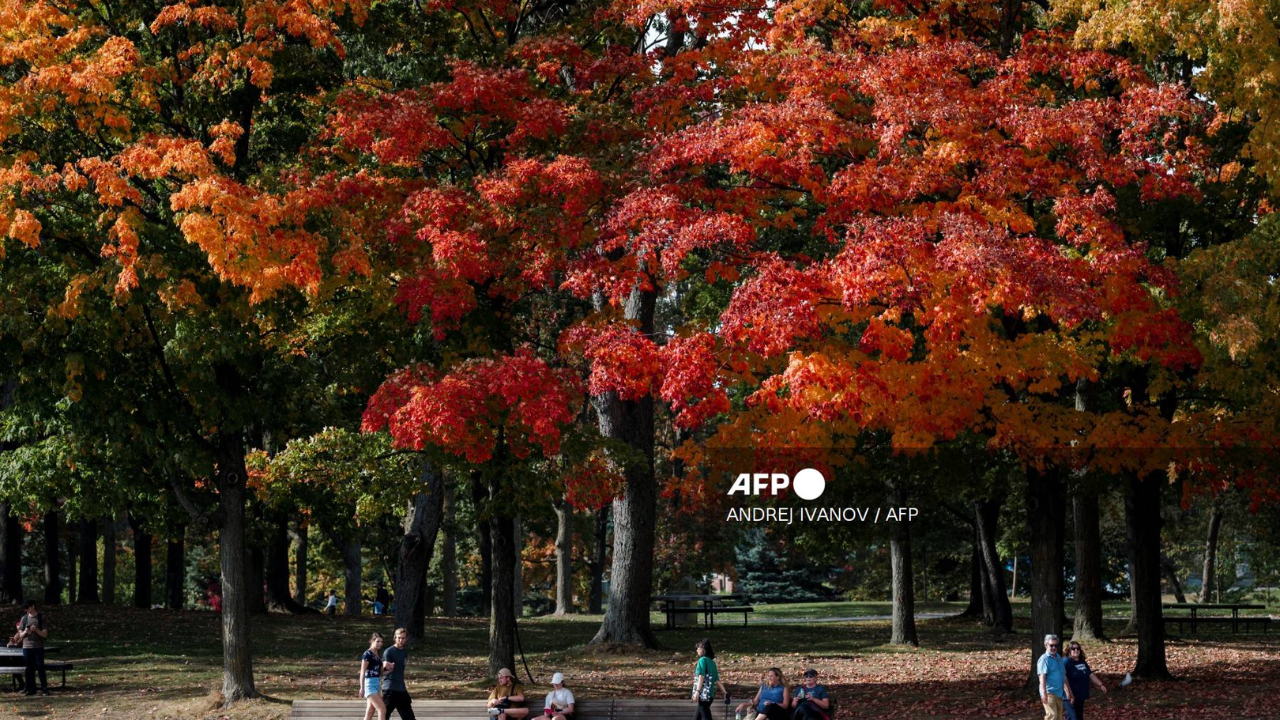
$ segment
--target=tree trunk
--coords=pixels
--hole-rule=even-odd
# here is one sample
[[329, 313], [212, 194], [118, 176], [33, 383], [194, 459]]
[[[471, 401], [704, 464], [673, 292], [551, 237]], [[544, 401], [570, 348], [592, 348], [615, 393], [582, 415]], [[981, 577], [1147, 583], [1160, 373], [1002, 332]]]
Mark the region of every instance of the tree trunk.
[[517, 517], [513, 520], [514, 563], [513, 568], [512, 588], [514, 613], [517, 618], [522, 617], [523, 613], [523, 524], [521, 518]]
[[428, 606], [425, 593], [427, 575], [444, 514], [445, 482], [442, 471], [434, 467], [424, 459], [420, 478], [426, 491], [413, 495], [404, 518], [395, 582], [395, 626], [407, 628], [410, 643], [417, 643], [425, 639], [425, 618]]
[[981, 558], [977, 535], [975, 527], [971, 541], [970, 576], [969, 582], [968, 603], [965, 609], [958, 617], [982, 617], [985, 624], [990, 624], [989, 618], [984, 615], [984, 610], [990, 606], [984, 595], [985, 589], [982, 577]]
[[1138, 640], [1138, 654], [1133, 673], [1134, 677], [1160, 679], [1170, 678], [1170, 674], [1167, 668], [1161, 598], [1161, 583], [1160, 540], [1162, 521], [1160, 509], [1160, 491], [1164, 481], [1161, 473], [1153, 473], [1145, 478], [1130, 477], [1129, 491], [1125, 499], [1125, 514], [1135, 606], [1135, 623]]
[[[592, 397], [601, 436], [626, 443], [640, 460], [625, 462], [623, 494], [613, 502], [614, 535], [609, 599], [601, 626], [590, 644], [618, 644], [657, 648], [650, 625], [649, 600], [652, 589], [657, 490], [654, 466], [654, 423], [653, 398], [648, 396], [632, 401], [622, 401], [614, 391]], [[656, 293], [636, 285], [623, 307], [625, 320], [637, 322], [637, 331], [653, 338]], [[598, 296], [592, 301], [599, 309], [603, 304], [603, 298]]]
[[264, 581], [266, 562], [264, 549], [259, 545], [255, 543], [249, 549], [246, 566], [246, 589], [248, 593], [249, 613], [254, 614], [265, 614], [267, 610]]
[[[360, 539], [354, 537], [344, 539], [340, 546], [343, 560], [344, 580], [344, 616], [358, 616], [362, 614], [362, 548]], [[399, 607], [399, 596], [397, 596], [397, 607]]]
[[486, 500], [488, 491], [478, 470], [471, 473], [471, 486], [473, 502], [476, 512], [478, 541], [481, 563], [481, 616], [488, 616], [492, 605], [492, 548], [491, 527], [487, 517], [488, 510]]
[[996, 544], [998, 533], [998, 524], [999, 510], [1003, 500], [999, 498], [989, 498], [974, 503], [975, 525], [979, 538], [980, 557], [983, 564], [983, 579], [986, 584], [985, 598], [989, 597], [991, 602], [990, 613], [991, 622], [990, 626], [994, 632], [1002, 634], [1012, 632], [1012, 613], [1010, 599], [1006, 591], [1003, 574], [1003, 567]]
[[1202, 573], [1201, 589], [1197, 600], [1201, 603], [1212, 602], [1211, 595], [1216, 583], [1216, 558], [1219, 534], [1224, 515], [1223, 510], [1216, 501], [1213, 505], [1209, 521]]
[[609, 507], [605, 506], [594, 512], [595, 530], [593, 548], [590, 563], [590, 587], [588, 603], [588, 611], [592, 614], [601, 614], [603, 606], [603, 577], [605, 564], [607, 560]]
[[185, 581], [186, 577], [185, 558], [185, 540], [184, 535], [180, 533], [174, 538], [169, 538], [166, 542], [165, 575], [165, 608], [172, 610], [183, 610], [185, 606]]
[[242, 437], [232, 434], [219, 435], [216, 455], [217, 465], [216, 473], [223, 513], [223, 521], [219, 537], [222, 599], [223, 681], [223, 702], [229, 705], [239, 700], [257, 696], [253, 675], [250, 624], [250, 595], [261, 592], [260, 575], [257, 588], [250, 587], [246, 571], [246, 469], [244, 460], [245, 450]]
[[[516, 545], [513, 519], [496, 513], [489, 520], [493, 556], [489, 646], [489, 676], [494, 678], [500, 668], [514, 668], [516, 614], [514, 599], [515, 568], [516, 560], [515, 551]], [[495, 493], [499, 489], [495, 483], [490, 489]]]
[[45, 564], [44, 568], [45, 582], [45, 590], [44, 605], [56, 605], [61, 604], [62, 584], [60, 561], [59, 518], [56, 510], [51, 510], [45, 513], [43, 520], [43, 527], [45, 547]]
[[22, 554], [24, 531], [20, 518], [12, 514], [12, 507], [7, 503], [0, 503], [0, 604], [16, 604], [25, 597], [22, 586]]
[[[890, 524], [890, 546], [892, 585], [892, 616], [890, 645], [919, 645], [914, 616], [914, 586], [909, 523], [903, 519]], [[901, 508], [906, 506], [905, 492], [895, 489], [891, 496], [894, 507]]]
[[1031, 654], [1030, 677], [1032, 682], [1039, 682], [1035, 672], [1036, 662], [1043, 653], [1043, 640], [1046, 634], [1063, 635], [1064, 597], [1064, 536], [1065, 500], [1061, 472], [1057, 467], [1042, 471], [1028, 470], [1026, 497], [1027, 519], [1030, 535]]
[[557, 520], [557, 531], [555, 543], [556, 573], [556, 615], [565, 615], [573, 613], [572, 594], [572, 576], [573, 508], [562, 500], [555, 505]]
[[302, 614], [314, 611], [295, 601], [290, 591], [289, 548], [290, 544], [288, 515], [282, 514], [273, 517], [270, 513], [266, 518], [269, 524], [269, 533], [266, 554], [265, 590], [266, 598], [266, 607], [269, 612], [293, 614]]
[[441, 570], [443, 575], [442, 614], [447, 617], [457, 617], [458, 580], [456, 552], [455, 491], [450, 483], [445, 489], [444, 498], [444, 517], [442, 527], [444, 534], [442, 548]]
[[1075, 613], [1072, 640], [1096, 640], [1105, 638], [1103, 622], [1102, 605], [1101, 543], [1100, 538], [1098, 497], [1091, 494], [1076, 494], [1073, 499], [1073, 520], [1076, 561], [1075, 598]]
[[67, 533], [72, 536], [67, 538], [66, 537], [67, 559], [68, 566], [67, 571], [67, 593], [66, 600], [69, 605], [75, 603], [78, 587], [77, 563], [78, 559], [78, 549], [74, 532], [75, 523], [68, 523]]
[[103, 533], [102, 602], [109, 605], [115, 603], [117, 553], [117, 522], [115, 517], [107, 516], [102, 520]]
[[308, 564], [308, 554], [309, 548], [308, 527], [303, 521], [298, 521], [295, 525], [293, 532], [295, 555], [293, 599], [297, 605], [307, 607]]
[[93, 519], [82, 519], [79, 524], [80, 535], [79, 540], [80, 567], [79, 580], [79, 591], [76, 597], [76, 604], [101, 604], [98, 585], [97, 522]]
[[134, 541], [135, 567], [135, 578], [133, 606], [137, 608], [150, 609], [152, 602], [152, 569], [151, 565], [152, 549], [152, 536], [142, 528], [141, 519], [130, 513], [128, 520], [131, 527]]
[[1166, 555], [1161, 555], [1161, 570], [1164, 578], [1169, 584], [1176, 602], [1181, 603], [1187, 602], [1181, 581], [1179, 580], [1177, 568], [1172, 559]]

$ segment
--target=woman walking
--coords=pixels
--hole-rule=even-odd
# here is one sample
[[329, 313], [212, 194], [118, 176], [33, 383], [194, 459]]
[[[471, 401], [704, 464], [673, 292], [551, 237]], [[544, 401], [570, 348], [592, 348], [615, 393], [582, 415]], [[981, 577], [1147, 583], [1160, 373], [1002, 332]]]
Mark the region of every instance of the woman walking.
[[1073, 695], [1073, 701], [1070, 706], [1074, 712], [1075, 720], [1084, 720], [1084, 712], [1085, 702], [1089, 696], [1091, 686], [1095, 687], [1105, 694], [1107, 690], [1106, 686], [1089, 667], [1084, 650], [1078, 642], [1073, 641], [1068, 644], [1067, 657], [1065, 663], [1066, 676]]
[[364, 720], [370, 720], [376, 710], [378, 720], [386, 720], [386, 708], [381, 693], [381, 675], [383, 670], [392, 670], [395, 663], [383, 663], [380, 656], [383, 645], [383, 637], [376, 632], [371, 635], [368, 649], [361, 655], [360, 678], [360, 687], [361, 697], [365, 698], [367, 702]]
[[724, 694], [726, 703], [730, 700], [727, 690], [720, 679], [715, 661], [715, 653], [709, 639], [704, 638], [697, 643], [696, 652], [699, 657], [695, 667], [695, 674], [693, 690], [693, 698], [697, 703], [697, 710], [695, 714], [695, 720], [714, 720], [710, 707], [715, 695], [716, 686]]

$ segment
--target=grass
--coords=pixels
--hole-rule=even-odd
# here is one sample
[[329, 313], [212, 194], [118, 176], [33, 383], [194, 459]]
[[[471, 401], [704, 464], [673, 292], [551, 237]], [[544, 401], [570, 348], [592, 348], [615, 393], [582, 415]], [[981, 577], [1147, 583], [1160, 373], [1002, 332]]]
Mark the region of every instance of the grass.
[[[221, 669], [218, 616], [207, 612], [148, 611], [114, 607], [47, 608], [60, 658], [75, 661], [68, 689], [49, 698], [26, 699], [0, 692], [0, 718], [73, 718], [77, 720], [200, 719], [283, 720], [293, 699], [355, 697], [357, 658], [370, 631], [390, 632], [390, 618], [260, 617], [253, 619], [256, 683], [267, 698], [223, 711], [216, 708]], [[1023, 686], [1030, 661], [1029, 611], [1025, 602], [1015, 603], [1015, 635], [995, 639], [974, 621], [952, 617], [919, 620], [920, 650], [886, 646], [888, 622], [877, 620], [810, 624], [807, 619], [886, 615], [889, 605], [875, 602], [757, 606], [756, 617], [792, 623], [719, 624], [709, 634], [717, 648], [722, 673], [738, 698], [751, 695], [760, 670], [777, 664], [791, 678], [806, 666], [816, 667], [840, 700], [840, 718], [1008, 717], [1029, 719], [1041, 716]], [[1169, 642], [1169, 663], [1180, 682], [1141, 682], [1092, 703], [1089, 720], [1124, 718], [1274, 718], [1272, 688], [1280, 686], [1280, 660], [1275, 637], [1219, 635]], [[580, 695], [687, 697], [696, 640], [707, 632], [699, 628], [657, 632], [663, 649], [636, 653], [602, 652], [584, 647], [598, 627], [599, 615], [521, 620], [520, 634], [530, 668], [542, 684], [553, 670], [562, 670]], [[479, 695], [486, 681], [487, 623], [484, 619], [430, 619], [426, 645], [413, 651], [408, 671], [412, 693], [419, 698]], [[1113, 684], [1131, 666], [1137, 649], [1132, 640], [1088, 644], [1091, 664]], [[919, 613], [958, 612], [961, 604], [921, 603]], [[1128, 611], [1126, 602], [1109, 606], [1108, 617]], [[1118, 635], [1124, 623], [1108, 621], [1107, 633]], [[3, 607], [0, 616], [19, 616], [15, 608]]]

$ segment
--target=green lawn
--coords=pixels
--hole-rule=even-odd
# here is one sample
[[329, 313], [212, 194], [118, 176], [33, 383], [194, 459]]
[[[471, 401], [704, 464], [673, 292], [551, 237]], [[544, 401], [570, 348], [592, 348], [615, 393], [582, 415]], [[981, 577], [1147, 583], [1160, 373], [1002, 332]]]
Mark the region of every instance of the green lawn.
[[[807, 622], [811, 619], [887, 615], [887, 603], [824, 603], [758, 606], [757, 617], [795, 622], [754, 622], [746, 628], [728, 622], [710, 631], [694, 628], [656, 632], [662, 649], [640, 652], [604, 652], [584, 647], [598, 627], [599, 617], [526, 618], [519, 625], [528, 664], [542, 685], [556, 669], [565, 672], [574, 691], [587, 696], [686, 696], [697, 638], [708, 634], [718, 649], [721, 672], [737, 697], [750, 696], [762, 670], [777, 665], [790, 679], [812, 665], [841, 699], [840, 719], [861, 718], [1011, 717], [1029, 720], [1040, 715], [1022, 688], [1030, 660], [1027, 604], [1015, 603], [1016, 634], [998, 639], [972, 620], [949, 617], [919, 620], [921, 649], [886, 646], [889, 630], [887, 621]], [[125, 608], [54, 608], [47, 609], [59, 658], [75, 661], [68, 691], [31, 701], [0, 693], [0, 718], [63, 718], [107, 720], [149, 718], [280, 720], [295, 698], [354, 698], [358, 655], [371, 631], [391, 632], [391, 619], [262, 616], [253, 620], [256, 681], [267, 699], [225, 712], [216, 711], [213, 692], [220, 684], [219, 617], [209, 612], [144, 611]], [[1273, 707], [1272, 688], [1280, 686], [1280, 659], [1273, 636], [1218, 636], [1169, 642], [1170, 669], [1190, 682], [1144, 683], [1097, 701], [1089, 720], [1128, 718], [1214, 718], [1236, 720], [1274, 715], [1257, 713]], [[420, 698], [479, 694], [486, 681], [487, 623], [484, 619], [430, 619], [426, 646], [414, 650], [409, 668], [410, 688]], [[1112, 685], [1131, 666], [1136, 650], [1131, 641], [1089, 644], [1090, 662]], [[958, 604], [920, 603], [920, 613], [958, 611]], [[1124, 622], [1107, 622], [1107, 632], [1118, 635]], [[0, 617], [17, 614], [15, 607], [0, 608]], [[1109, 607], [1108, 615], [1126, 610], [1125, 603]]]

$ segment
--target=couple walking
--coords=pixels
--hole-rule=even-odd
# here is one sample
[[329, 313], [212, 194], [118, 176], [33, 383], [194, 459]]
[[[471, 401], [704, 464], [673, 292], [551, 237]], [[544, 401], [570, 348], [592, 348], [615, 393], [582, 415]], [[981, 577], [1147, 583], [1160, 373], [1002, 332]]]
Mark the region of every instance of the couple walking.
[[1039, 680], [1039, 692], [1045, 715], [1045, 720], [1084, 720], [1084, 707], [1092, 685], [1104, 693], [1108, 691], [1105, 685], [1089, 667], [1082, 646], [1073, 640], [1068, 646], [1068, 657], [1061, 656], [1058, 652], [1061, 642], [1057, 635], [1047, 634], [1044, 641], [1045, 653], [1037, 660], [1037, 672]]
[[399, 628], [394, 631], [393, 646], [383, 651], [383, 637], [377, 632], [371, 634], [369, 648], [361, 655], [360, 680], [360, 696], [366, 700], [365, 720], [370, 720], [376, 711], [378, 720], [388, 720], [392, 711], [398, 711], [402, 720], [416, 720], [411, 699], [404, 681], [404, 670], [407, 663], [407, 629]]

